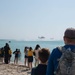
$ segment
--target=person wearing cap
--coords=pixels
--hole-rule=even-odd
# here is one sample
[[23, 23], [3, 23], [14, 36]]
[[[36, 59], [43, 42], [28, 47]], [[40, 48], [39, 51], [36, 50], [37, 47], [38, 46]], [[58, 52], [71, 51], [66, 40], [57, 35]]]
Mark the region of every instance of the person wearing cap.
[[[46, 75], [55, 75], [56, 69], [57, 71], [58, 61], [59, 63], [58, 59], [60, 59], [60, 58], [62, 54], [62, 53], [59, 49], [58, 47], [57, 47], [53, 49], [50, 56], [48, 60], [47, 71], [46, 70]], [[67, 50], [69, 48], [71, 49], [69, 50], [74, 50], [75, 48], [75, 28], [67, 28], [64, 33], [63, 40], [65, 45], [63, 47]]]

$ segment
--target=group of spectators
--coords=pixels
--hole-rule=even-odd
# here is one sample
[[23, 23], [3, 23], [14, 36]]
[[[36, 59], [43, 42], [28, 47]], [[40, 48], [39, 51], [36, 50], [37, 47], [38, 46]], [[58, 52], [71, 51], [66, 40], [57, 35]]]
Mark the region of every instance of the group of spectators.
[[6, 43], [4, 47], [0, 48], [0, 62], [7, 64], [10, 63], [10, 59], [11, 59], [13, 53], [15, 55], [14, 59], [14, 63], [18, 64], [18, 59], [20, 55], [21, 54], [20, 49], [16, 49], [12, 54], [12, 51], [8, 43]]
[[38, 66], [37, 66], [33, 68], [32, 67], [31, 74], [32, 75], [75, 75], [75, 28], [67, 28], [64, 33], [63, 39], [64, 41], [65, 46], [64, 44], [64, 46], [60, 46], [53, 49], [51, 53], [49, 54], [48, 50], [49, 52], [49, 50], [45, 48], [42, 48], [40, 51], [39, 49], [38, 56], [39, 61], [40, 59], [40, 64], [39, 62]]
[[41, 48], [39, 44], [38, 43], [33, 51], [32, 47], [28, 47], [26, 46], [24, 50], [25, 56], [25, 67], [26, 65], [31, 68], [32, 68], [33, 59], [35, 59], [35, 65], [36, 67], [39, 62], [38, 57], [38, 52]]
[[[34, 75], [34, 71], [37, 69], [39, 71], [36, 71], [35, 75], [37, 74], [38, 75], [42, 75], [46, 74], [47, 62], [48, 59], [50, 54], [50, 50], [46, 48], [41, 48], [39, 44], [37, 44], [34, 49], [33, 51], [32, 47], [25, 47], [24, 51], [25, 55], [25, 66], [27, 66], [32, 70], [31, 75]], [[35, 68], [32, 67], [33, 60], [34, 58], [34, 66]]]
[[[63, 70], [57, 73], [57, 69], [59, 65], [60, 58], [61, 58], [63, 54], [61, 50], [63, 50], [64, 47], [66, 51], [67, 49], [69, 52], [72, 51], [71, 53], [74, 52], [73, 55], [75, 53], [74, 49], [75, 51], [75, 28], [69, 28], [65, 30], [63, 39], [64, 41], [64, 43], [65, 45], [61, 47], [57, 47], [52, 50], [51, 54], [50, 55], [50, 50], [46, 48], [42, 48], [37, 44], [34, 50], [33, 51], [32, 47], [25, 47], [24, 51], [25, 55], [25, 66], [28, 66], [31, 70], [31, 75], [74, 75], [75, 73], [74, 74], [75, 70], [73, 73], [70, 68], [72, 67], [74, 68], [75, 66], [72, 66], [72, 64], [74, 64], [72, 60], [74, 60], [75, 60], [75, 58], [71, 59], [71, 61], [67, 62], [70, 63], [66, 65], [68, 66], [65, 66], [66, 67], [62, 69], [65, 69], [66, 71]], [[8, 43], [6, 43], [6, 45], [2, 48], [0, 50], [0, 57], [2, 57], [3, 58], [4, 56], [4, 61], [7, 65], [10, 61], [10, 57], [12, 56], [8, 54], [10, 53], [11, 55], [12, 52], [9, 50], [11, 50]], [[21, 55], [20, 50], [16, 49], [16, 51], [14, 51], [13, 54], [15, 54], [14, 64], [15, 63], [19, 62], [18, 61], [17, 57], [19, 56], [20, 53]], [[35, 67], [34, 68], [32, 67], [33, 57], [35, 60]], [[72, 53], [70, 58], [73, 57]], [[63, 65], [65, 64], [64, 63], [65, 62], [60, 62], [62, 63], [64, 64]], [[67, 67], [68, 67], [69, 64], [69, 67], [69, 68], [65, 68]], [[64, 55], [68, 56], [66, 54]], [[65, 61], [69, 60], [68, 58], [67, 60]], [[61, 67], [62, 67], [64, 66], [60, 66]], [[65, 57], [67, 58], [69, 57]], [[58, 68], [60, 69], [62, 68]], [[1, 52], [2, 51], [4, 52]]]
[[6, 64], [10, 63], [11, 55], [12, 57], [12, 52], [10, 48], [8, 43], [6, 43], [4, 47], [0, 48], [0, 60], [3, 64], [3, 62]]

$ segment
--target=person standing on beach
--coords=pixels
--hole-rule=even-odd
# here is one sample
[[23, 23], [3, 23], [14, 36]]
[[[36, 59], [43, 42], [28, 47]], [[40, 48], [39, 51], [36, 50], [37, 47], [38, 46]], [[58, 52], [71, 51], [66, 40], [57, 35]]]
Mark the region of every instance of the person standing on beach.
[[6, 45], [4, 47], [4, 60], [5, 64], [8, 64], [9, 62], [9, 52], [10, 48], [8, 43], [6, 43]]
[[33, 50], [31, 46], [28, 51], [28, 66], [31, 70], [32, 67], [33, 57]]
[[41, 49], [39, 44], [37, 44], [34, 50], [35, 62], [35, 66], [37, 66], [39, 64], [38, 55], [39, 50]]
[[38, 51], [38, 58], [40, 62], [41, 63], [37, 65], [39, 66], [32, 68], [31, 75], [46, 75], [47, 63], [50, 53], [49, 49], [45, 48], [42, 48], [42, 49]]
[[28, 67], [28, 52], [29, 48], [27, 46], [24, 48], [24, 52], [25, 56], [24, 55], [25, 60], [24, 63], [26, 67], [26, 63]]
[[[59, 65], [59, 62], [60, 60], [59, 60], [63, 54], [62, 54], [62, 51], [59, 50], [59, 47], [57, 47], [53, 49], [48, 61], [47, 72], [46, 72], [46, 75], [72, 75], [72, 74], [61, 74], [61, 73], [60, 74], [57, 74], [57, 69]], [[65, 48], [66, 49], [66, 51], [71, 51], [71, 54], [72, 52], [75, 52], [74, 50], [75, 50], [75, 28], [67, 28], [64, 33], [64, 37], [63, 37], [64, 43], [65, 45], [62, 47], [61, 48]], [[68, 70], [69, 69], [68, 73], [70, 73], [69, 71], [72, 69], [68, 68], [66, 70]], [[71, 61], [69, 61], [69, 64], [71, 66], [70, 62], [71, 63]], [[68, 71], [63, 71], [63, 73]], [[75, 72], [75, 70], [73, 68], [74, 72]], [[75, 73], [73, 75], [75, 75]], [[72, 63], [72, 64], [74, 64]], [[62, 49], [63, 50], [63, 49]], [[66, 55], [67, 55], [67, 54]], [[72, 55], [71, 55], [72, 56]], [[68, 65], [68, 64], [67, 64]], [[63, 66], [62, 66], [63, 67]], [[67, 66], [66, 66], [67, 67]], [[74, 66], [73, 67], [74, 67]], [[65, 69], [65, 68], [64, 68]], [[71, 72], [72, 73], [72, 72]]]

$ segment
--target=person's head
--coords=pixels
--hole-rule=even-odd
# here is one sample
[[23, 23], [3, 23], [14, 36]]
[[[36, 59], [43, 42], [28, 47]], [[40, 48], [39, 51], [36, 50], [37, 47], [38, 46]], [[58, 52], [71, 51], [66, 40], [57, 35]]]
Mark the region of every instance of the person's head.
[[67, 28], [64, 33], [64, 40], [65, 44], [75, 44], [75, 28]]
[[35, 48], [35, 50], [39, 50], [37, 49], [41, 47], [40, 46], [38, 43]]
[[9, 47], [9, 44], [8, 43], [4, 44], [8, 47]]
[[46, 63], [49, 57], [50, 53], [49, 49], [45, 48], [41, 48], [43, 49], [39, 50], [38, 55], [39, 55], [39, 59], [41, 62], [42, 63]]
[[17, 51], [18, 51], [17, 47], [16, 50]]
[[31, 52], [32, 48], [32, 47], [30, 47], [29, 49]]
[[27, 49], [27, 45], [24, 49], [25, 52]]

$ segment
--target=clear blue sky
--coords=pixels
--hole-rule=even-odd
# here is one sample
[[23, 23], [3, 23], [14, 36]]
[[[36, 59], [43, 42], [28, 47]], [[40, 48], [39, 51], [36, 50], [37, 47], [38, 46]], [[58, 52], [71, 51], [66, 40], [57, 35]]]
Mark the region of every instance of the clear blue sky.
[[8, 39], [25, 40], [38, 40], [38, 36], [45, 36], [45, 40], [50, 40], [50, 38], [53, 38], [59, 40], [63, 38], [63, 34], [66, 28], [71, 27], [75, 27], [75, 0], [0, 0], [0, 39]]

